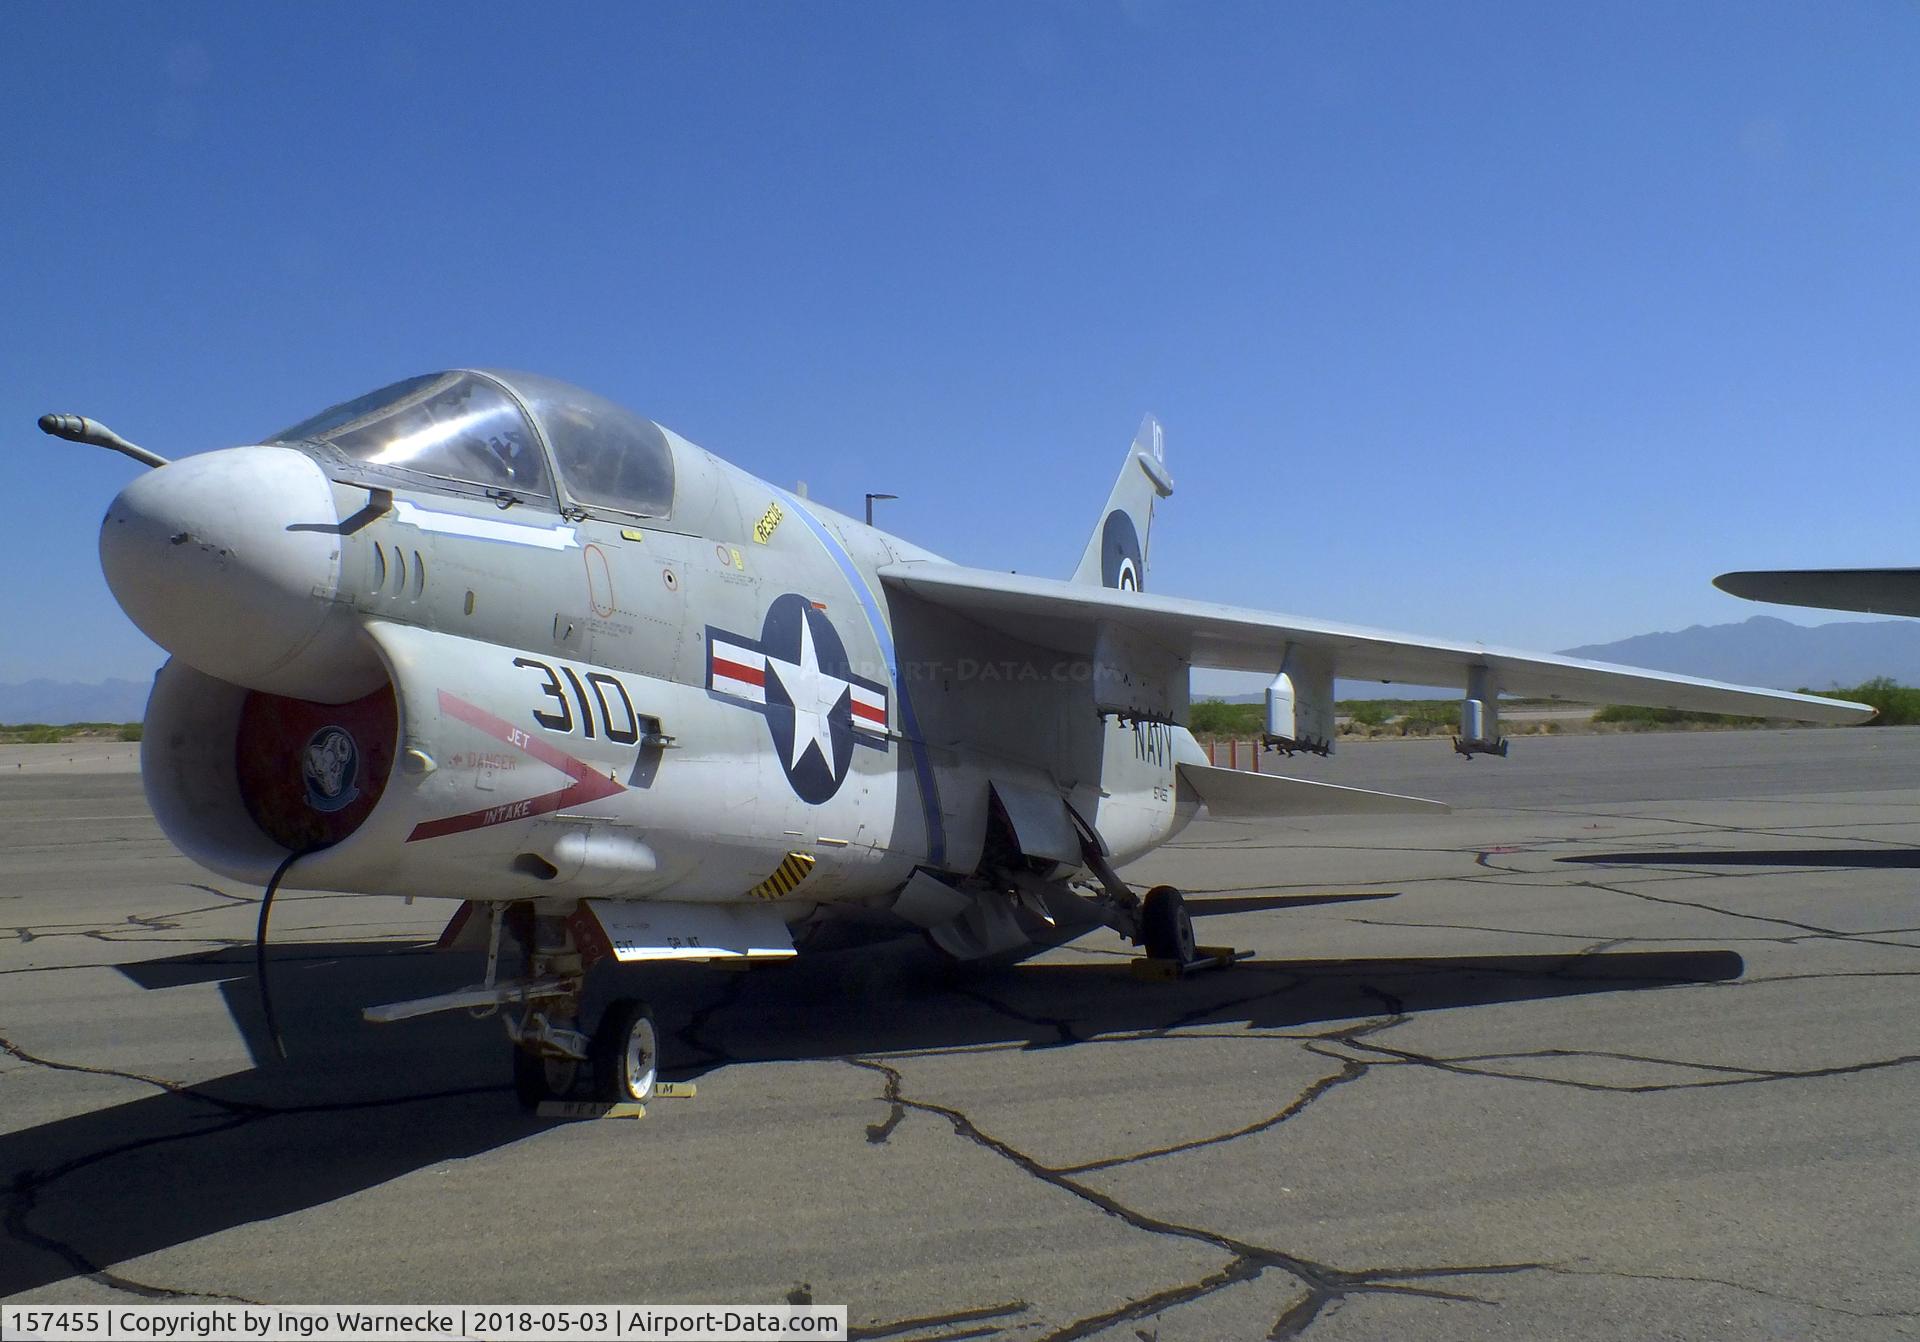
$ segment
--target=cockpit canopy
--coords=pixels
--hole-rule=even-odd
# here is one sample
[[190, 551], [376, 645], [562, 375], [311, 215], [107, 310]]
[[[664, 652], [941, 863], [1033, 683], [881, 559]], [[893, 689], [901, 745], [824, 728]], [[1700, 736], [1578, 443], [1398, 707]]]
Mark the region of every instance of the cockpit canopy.
[[561, 488], [557, 503], [656, 518], [670, 514], [675, 490], [672, 449], [660, 427], [590, 392], [552, 379], [525, 373], [454, 371], [414, 377], [336, 406], [271, 436], [267, 441], [318, 444], [335, 455], [384, 475], [387, 471], [554, 507], [556, 474]]

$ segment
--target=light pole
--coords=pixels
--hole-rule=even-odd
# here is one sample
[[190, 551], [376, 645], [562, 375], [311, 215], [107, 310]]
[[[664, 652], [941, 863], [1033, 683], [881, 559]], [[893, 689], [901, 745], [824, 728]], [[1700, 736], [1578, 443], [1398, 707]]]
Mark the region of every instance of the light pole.
[[867, 526], [872, 526], [874, 521], [874, 504], [876, 500], [894, 500], [900, 496], [888, 493], [866, 493], [865, 498], [865, 518]]

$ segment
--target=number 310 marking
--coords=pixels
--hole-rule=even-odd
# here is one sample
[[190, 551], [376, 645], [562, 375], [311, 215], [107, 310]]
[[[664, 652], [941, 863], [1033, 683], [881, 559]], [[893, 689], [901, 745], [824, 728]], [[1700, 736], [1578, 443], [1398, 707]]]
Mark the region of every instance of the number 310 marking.
[[[599, 726], [609, 741], [627, 745], [636, 744], [640, 738], [641, 721], [622, 682], [614, 676], [598, 671], [587, 671], [583, 680], [572, 668], [562, 665], [557, 672], [552, 665], [535, 659], [514, 658], [512, 665], [536, 670], [543, 674], [542, 692], [557, 705], [557, 712], [535, 707], [532, 715], [537, 724], [554, 731], [569, 733], [575, 731], [575, 716], [561, 680], [563, 676], [580, 708], [579, 721], [585, 737], [592, 740], [596, 735], [596, 706]], [[621, 719], [617, 724], [612, 709], [617, 706], [621, 711]]]

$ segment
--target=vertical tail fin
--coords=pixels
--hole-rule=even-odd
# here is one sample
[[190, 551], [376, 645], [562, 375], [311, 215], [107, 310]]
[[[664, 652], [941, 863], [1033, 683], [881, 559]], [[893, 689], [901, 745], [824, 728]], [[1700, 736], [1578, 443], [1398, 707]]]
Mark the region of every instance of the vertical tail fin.
[[1072, 580], [1076, 582], [1143, 591], [1146, 585], [1150, 533], [1155, 502], [1170, 495], [1174, 486], [1164, 464], [1163, 429], [1158, 420], [1149, 414], [1144, 418]]

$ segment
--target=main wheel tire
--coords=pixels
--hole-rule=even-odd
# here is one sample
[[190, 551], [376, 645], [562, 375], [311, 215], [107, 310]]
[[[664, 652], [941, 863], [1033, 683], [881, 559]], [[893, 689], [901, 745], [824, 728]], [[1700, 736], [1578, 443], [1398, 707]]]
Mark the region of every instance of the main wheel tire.
[[547, 1100], [564, 1100], [570, 1098], [578, 1079], [579, 1063], [575, 1060], [541, 1055], [516, 1046], [513, 1051], [513, 1078], [516, 1097], [522, 1108], [531, 1111]]
[[610, 1004], [593, 1036], [592, 1055], [594, 1086], [598, 1098], [611, 1103], [646, 1102], [654, 1093], [658, 1067], [658, 1035], [649, 1007], [638, 999], [624, 998]]
[[1181, 891], [1165, 885], [1152, 888], [1145, 897], [1141, 917], [1141, 941], [1149, 958], [1187, 964], [1195, 958], [1195, 940], [1190, 916]]

